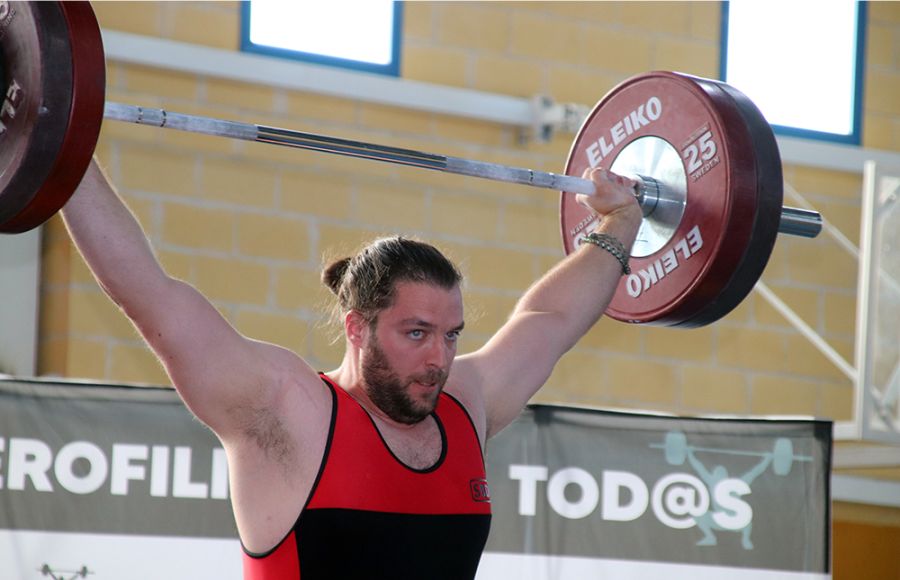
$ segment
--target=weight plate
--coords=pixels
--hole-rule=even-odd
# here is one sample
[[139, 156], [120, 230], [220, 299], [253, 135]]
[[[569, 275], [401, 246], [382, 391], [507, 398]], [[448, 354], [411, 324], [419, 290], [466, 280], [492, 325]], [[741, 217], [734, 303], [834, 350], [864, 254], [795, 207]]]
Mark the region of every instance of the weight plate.
[[711, 323], [728, 314], [747, 296], [761, 276], [770, 257], [777, 238], [783, 205], [783, 181], [782, 164], [775, 136], [769, 124], [754, 103], [740, 91], [725, 83], [707, 81], [715, 84], [730, 97], [738, 108], [750, 133], [757, 166], [757, 206], [752, 234], [744, 256], [725, 289], [694, 316], [676, 325], [683, 328], [698, 327]]
[[[664, 150], [669, 159], [674, 151], [680, 162], [661, 161], [650, 156], [641, 162], [629, 161], [625, 173], [644, 175], [663, 184], [662, 203], [680, 214], [674, 223], [670, 214], [659, 214], [660, 206], [644, 219], [631, 258], [632, 275], [622, 278], [606, 314], [620, 321], [673, 326], [691, 318], [724, 290], [745, 254], [752, 232], [757, 203], [756, 166], [751, 140], [737, 107], [721, 90], [709, 91], [703, 80], [678, 73], [656, 72], [631, 78], [616, 87], [595, 106], [576, 137], [568, 157], [566, 174], [580, 176], [589, 167], [613, 167], [645, 138], [666, 144], [645, 148], [653, 152]], [[561, 224], [564, 247], [568, 254], [577, 248], [579, 239], [597, 223], [597, 216], [575, 202], [574, 195], [563, 191], [561, 198]], [[658, 234], [660, 223], [669, 227], [670, 233]]]
[[102, 122], [105, 92], [105, 64], [99, 27], [89, 3], [85, 2], [8, 2], [8, 15], [0, 24], [0, 52], [5, 88], [0, 116], [4, 129], [0, 137], [0, 233], [17, 233], [32, 229], [47, 220], [65, 204], [79, 183], [91, 159]]

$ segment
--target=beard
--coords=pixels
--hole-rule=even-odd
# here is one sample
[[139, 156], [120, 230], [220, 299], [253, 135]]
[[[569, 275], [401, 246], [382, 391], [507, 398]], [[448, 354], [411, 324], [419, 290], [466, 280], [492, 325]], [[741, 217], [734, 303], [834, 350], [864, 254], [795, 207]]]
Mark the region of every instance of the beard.
[[[434, 412], [440, 394], [447, 379], [447, 371], [439, 369], [431, 369], [421, 374], [411, 375], [403, 379], [393, 370], [378, 342], [373, 335], [371, 344], [362, 362], [362, 375], [365, 391], [374, 404], [395, 422], [406, 424], [416, 424]], [[429, 385], [433, 384], [436, 388], [423, 400], [415, 400], [410, 396], [409, 387], [414, 383]]]

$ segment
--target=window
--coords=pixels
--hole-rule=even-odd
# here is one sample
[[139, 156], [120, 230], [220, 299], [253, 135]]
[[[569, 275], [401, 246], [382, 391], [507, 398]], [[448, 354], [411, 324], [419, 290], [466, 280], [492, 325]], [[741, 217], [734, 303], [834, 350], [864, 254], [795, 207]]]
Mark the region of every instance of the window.
[[402, 28], [402, 2], [387, 0], [297, 0], [290, 2], [275, 0], [245, 0], [242, 4], [242, 50], [391, 75], [399, 75], [400, 36]]
[[865, 42], [865, 2], [846, 0], [831, 0], [827, 2], [793, 2], [763, 3], [752, 0], [730, 0], [722, 3], [722, 79], [743, 92], [756, 104], [777, 133], [856, 144], [860, 143], [862, 100], [863, 61]]

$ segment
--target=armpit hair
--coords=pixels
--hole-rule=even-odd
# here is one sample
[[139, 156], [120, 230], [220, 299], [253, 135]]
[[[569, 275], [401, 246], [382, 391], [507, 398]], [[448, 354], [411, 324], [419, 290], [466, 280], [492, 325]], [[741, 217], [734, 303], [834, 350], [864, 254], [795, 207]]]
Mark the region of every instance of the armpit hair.
[[294, 445], [281, 419], [270, 409], [252, 408], [250, 409], [241, 409], [240, 413], [243, 415], [243, 431], [248, 440], [252, 441], [262, 450], [266, 457], [279, 463], [287, 464], [294, 450]]

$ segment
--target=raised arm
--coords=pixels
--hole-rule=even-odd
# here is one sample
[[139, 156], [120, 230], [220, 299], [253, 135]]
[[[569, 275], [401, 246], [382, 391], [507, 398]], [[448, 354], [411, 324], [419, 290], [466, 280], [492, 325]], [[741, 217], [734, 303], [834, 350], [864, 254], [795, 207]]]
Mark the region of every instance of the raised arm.
[[159, 264], [139, 224], [115, 191], [95, 161], [91, 164], [80, 186], [62, 212], [67, 227], [76, 245], [102, 288], [134, 324], [162, 362], [178, 391], [194, 414], [220, 436], [226, 438], [245, 429], [259, 409], [275, 405], [282, 376], [300, 376], [312, 381], [316, 374], [292, 353], [274, 346], [250, 340], [240, 335], [196, 289], [167, 275]]
[[[463, 378], [480, 387], [486, 416], [487, 437], [496, 434], [519, 414], [527, 402], [549, 377], [558, 360], [599, 320], [611, 300], [622, 273], [622, 264], [608, 251], [591, 244], [584, 244], [536, 282], [522, 297], [507, 322], [483, 348], [458, 360]], [[628, 250], [633, 244], [642, 216], [641, 210], [633, 194], [633, 181], [595, 168], [588, 175], [596, 184], [597, 194], [593, 196], [579, 196], [579, 202], [589, 205], [602, 219], [596, 231], [614, 236]]]

